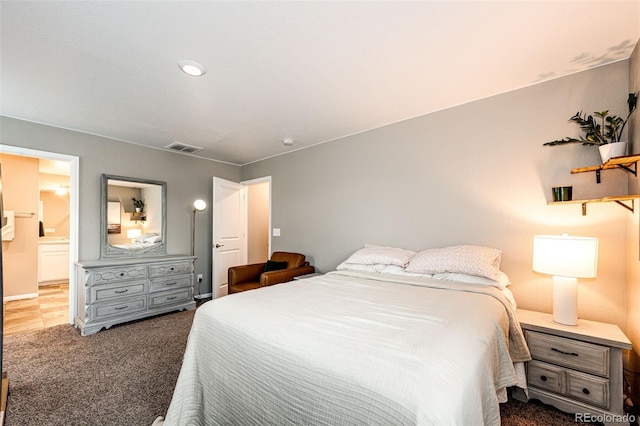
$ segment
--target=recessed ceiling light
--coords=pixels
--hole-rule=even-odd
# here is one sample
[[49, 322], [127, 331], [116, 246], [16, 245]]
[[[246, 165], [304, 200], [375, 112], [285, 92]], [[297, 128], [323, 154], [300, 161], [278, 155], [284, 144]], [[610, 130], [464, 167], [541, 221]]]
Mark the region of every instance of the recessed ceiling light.
[[187, 74], [191, 76], [198, 77], [202, 76], [206, 73], [206, 69], [203, 65], [195, 61], [191, 60], [179, 60], [178, 63], [180, 69]]
[[287, 139], [284, 139], [282, 143], [286, 146], [292, 146], [293, 144], [293, 139], [289, 138], [285, 138]]

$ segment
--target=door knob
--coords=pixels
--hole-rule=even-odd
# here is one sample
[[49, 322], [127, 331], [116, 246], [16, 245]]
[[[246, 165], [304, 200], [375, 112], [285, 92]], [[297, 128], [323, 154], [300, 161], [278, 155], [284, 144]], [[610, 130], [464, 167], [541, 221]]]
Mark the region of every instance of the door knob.
[[224, 246], [225, 245], [219, 244], [215, 244], [215, 248], [219, 248]]

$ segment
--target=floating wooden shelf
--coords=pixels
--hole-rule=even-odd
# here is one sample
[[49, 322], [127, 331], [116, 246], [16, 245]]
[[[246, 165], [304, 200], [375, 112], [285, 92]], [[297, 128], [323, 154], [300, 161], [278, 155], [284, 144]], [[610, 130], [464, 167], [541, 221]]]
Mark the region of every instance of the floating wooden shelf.
[[[640, 155], [614, 157], [608, 160], [604, 163], [600, 165], [572, 169], [570, 173], [574, 174], [588, 172], [596, 172], [596, 182], [601, 184], [601, 178], [600, 171], [610, 169], [621, 169], [637, 177], [637, 164], [640, 160]], [[582, 204], [582, 216], [586, 215], [587, 210], [586, 207], [588, 203], [610, 202], [614, 202], [634, 213], [635, 205], [635, 199], [640, 199], [640, 194], [606, 197], [595, 199], [549, 202], [548, 205], [569, 204]]]
[[[620, 205], [632, 212], [634, 212], [635, 203], [635, 199], [640, 199], [640, 193], [635, 195], [617, 196], [599, 198], [599, 199], [576, 200], [568, 201], [548, 202], [547, 205], [572, 204], [582, 204], [582, 216], [586, 215], [586, 206], [588, 203], [611, 202], [615, 202]], [[630, 202], [630, 205], [626, 203], [626, 202]]]
[[146, 212], [133, 212], [132, 211], [130, 220], [133, 221], [146, 221]]
[[610, 169], [621, 169], [633, 174], [635, 176], [637, 176], [637, 162], [640, 161], [640, 155], [633, 155], [631, 156], [624, 156], [611, 158], [601, 165], [584, 167], [580, 168], [575, 168], [571, 170], [572, 174], [588, 172], [596, 172], [596, 182], [600, 184], [601, 180], [600, 171]]

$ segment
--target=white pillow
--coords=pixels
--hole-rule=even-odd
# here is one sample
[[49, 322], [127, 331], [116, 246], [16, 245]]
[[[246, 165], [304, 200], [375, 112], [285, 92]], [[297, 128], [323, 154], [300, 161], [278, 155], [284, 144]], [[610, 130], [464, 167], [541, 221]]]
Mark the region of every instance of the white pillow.
[[157, 243], [161, 241], [161, 236], [159, 235], [154, 235], [147, 238], [146, 237], [145, 242], [148, 243]]
[[495, 281], [481, 276], [453, 273], [444, 273], [434, 274], [432, 278], [440, 280], [460, 282], [462, 283], [484, 285], [492, 286], [501, 289], [503, 289], [510, 285], [510, 280], [504, 272], [499, 271], [499, 279]]
[[407, 272], [428, 274], [436, 274], [450, 272], [485, 277], [496, 282], [500, 280], [500, 275], [501, 251], [497, 249], [488, 247], [468, 245], [459, 245], [442, 248], [428, 249], [420, 252], [411, 258], [409, 263], [405, 268]]
[[147, 243], [158, 242], [161, 240], [161, 236], [155, 233], [145, 233], [136, 238], [136, 242], [143, 243]]
[[382, 265], [394, 265], [404, 267], [415, 253], [414, 251], [397, 248], [372, 245], [365, 245], [364, 248], [358, 250], [349, 257], [344, 263], [352, 264], [369, 265], [381, 264]]
[[362, 264], [342, 262], [341, 264], [336, 267], [336, 270], [348, 270], [355, 271], [374, 272], [379, 273], [398, 274], [404, 271], [404, 267], [396, 265], [374, 264]]

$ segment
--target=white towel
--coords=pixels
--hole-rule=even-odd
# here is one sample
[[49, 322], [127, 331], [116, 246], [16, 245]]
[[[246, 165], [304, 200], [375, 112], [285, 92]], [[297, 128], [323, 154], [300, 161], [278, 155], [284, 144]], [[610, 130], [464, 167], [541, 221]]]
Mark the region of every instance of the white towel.
[[10, 211], [4, 210], [4, 216], [6, 219], [6, 224], [2, 228], [2, 241], [12, 241], [15, 236], [15, 218], [14, 211]]

